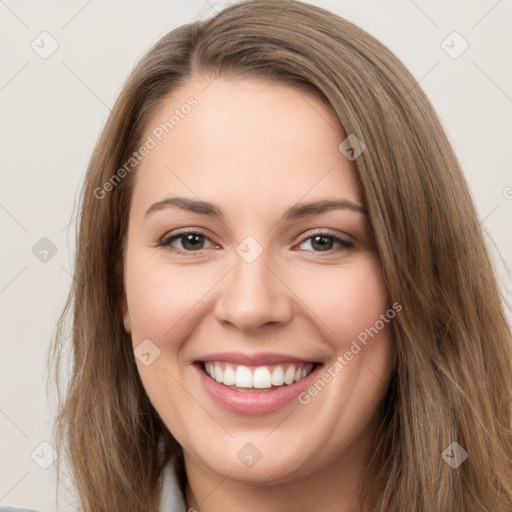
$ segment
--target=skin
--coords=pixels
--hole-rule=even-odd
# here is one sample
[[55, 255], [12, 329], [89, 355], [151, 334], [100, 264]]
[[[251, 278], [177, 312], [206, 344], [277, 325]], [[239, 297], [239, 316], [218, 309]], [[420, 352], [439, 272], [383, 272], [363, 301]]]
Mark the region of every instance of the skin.
[[[183, 448], [188, 482], [186, 491], [187, 505], [202, 512], [215, 511], [262, 511], [352, 511], [365, 467], [372, 455], [379, 418], [377, 408], [386, 391], [391, 375], [394, 347], [388, 323], [307, 406], [295, 401], [275, 413], [249, 418], [223, 410], [211, 400], [191, 363], [209, 353], [231, 351], [246, 353], [276, 352], [294, 355], [331, 366], [365, 328], [371, 327], [390, 306], [379, 260], [365, 215], [349, 209], [337, 209], [292, 220], [281, 219], [285, 210], [297, 203], [342, 198], [364, 207], [355, 167], [337, 148], [345, 136], [335, 114], [308, 93], [260, 79], [196, 78], [167, 97], [149, 124], [145, 138], [193, 95], [199, 103], [142, 161], [135, 177], [124, 261], [124, 327], [132, 336], [134, 350], [144, 339], [150, 339], [161, 353], [148, 367], [137, 360], [138, 370], [147, 394], [168, 428]], [[172, 195], [217, 203], [224, 215], [222, 220], [168, 206], [146, 216], [150, 206]], [[249, 235], [264, 249], [261, 255], [250, 264], [240, 257], [235, 248]], [[236, 454], [249, 441], [263, 454], [253, 467], [245, 467]], [[158, 243], [187, 227], [205, 234], [191, 247], [184, 236], [163, 247]], [[313, 240], [318, 231], [353, 242], [350, 249], [328, 237], [327, 252]], [[184, 256], [172, 250], [189, 250]]]

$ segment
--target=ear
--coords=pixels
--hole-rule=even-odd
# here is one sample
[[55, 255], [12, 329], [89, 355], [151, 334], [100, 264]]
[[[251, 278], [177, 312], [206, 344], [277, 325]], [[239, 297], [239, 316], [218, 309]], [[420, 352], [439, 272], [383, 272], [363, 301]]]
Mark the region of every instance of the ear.
[[121, 310], [123, 321], [124, 328], [127, 333], [131, 333], [131, 322], [127, 302], [126, 292], [124, 284], [124, 270], [122, 258], [116, 260], [115, 269], [116, 289], [117, 291], [116, 295], [121, 305]]

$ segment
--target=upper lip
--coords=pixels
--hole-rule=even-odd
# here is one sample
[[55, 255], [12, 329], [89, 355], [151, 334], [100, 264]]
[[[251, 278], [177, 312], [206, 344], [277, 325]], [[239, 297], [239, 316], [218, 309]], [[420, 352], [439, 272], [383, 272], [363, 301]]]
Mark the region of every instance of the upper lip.
[[287, 363], [317, 363], [320, 361], [313, 359], [306, 359], [279, 353], [269, 353], [247, 354], [228, 352], [223, 352], [206, 355], [201, 357], [196, 361], [207, 362], [227, 362], [239, 365], [256, 366], [261, 365]]

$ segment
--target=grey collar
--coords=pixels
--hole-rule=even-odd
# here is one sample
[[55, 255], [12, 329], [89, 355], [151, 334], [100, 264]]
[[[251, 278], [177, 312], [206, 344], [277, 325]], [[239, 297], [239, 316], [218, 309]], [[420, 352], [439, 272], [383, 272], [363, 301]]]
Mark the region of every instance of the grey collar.
[[186, 504], [182, 494], [177, 475], [174, 469], [173, 461], [171, 459], [164, 468], [163, 473], [163, 481], [159, 512], [186, 512]]

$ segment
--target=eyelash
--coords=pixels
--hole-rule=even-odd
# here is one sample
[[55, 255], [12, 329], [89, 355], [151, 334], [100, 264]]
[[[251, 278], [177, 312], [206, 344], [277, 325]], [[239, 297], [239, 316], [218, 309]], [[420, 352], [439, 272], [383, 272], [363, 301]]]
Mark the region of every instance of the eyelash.
[[[213, 243], [214, 243], [209, 237], [200, 231], [196, 230], [184, 230], [169, 237], [165, 237], [159, 242], [158, 246], [164, 247], [177, 254], [186, 256], [194, 254], [201, 254], [206, 249], [202, 249], [195, 251], [187, 250], [182, 250], [171, 246], [171, 243], [189, 234], [193, 234], [201, 236]], [[340, 244], [337, 250], [335, 249], [331, 249], [324, 251], [319, 251], [309, 250], [310, 252], [314, 252], [320, 254], [327, 254], [329, 255], [340, 250], [346, 250], [354, 247], [354, 243], [343, 239], [325, 230], [320, 230], [311, 234], [302, 240], [299, 244], [300, 245], [306, 241], [318, 236], [322, 236], [325, 238], [329, 238]]]

